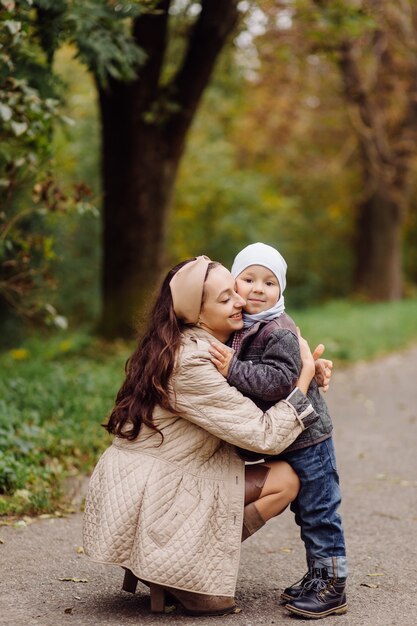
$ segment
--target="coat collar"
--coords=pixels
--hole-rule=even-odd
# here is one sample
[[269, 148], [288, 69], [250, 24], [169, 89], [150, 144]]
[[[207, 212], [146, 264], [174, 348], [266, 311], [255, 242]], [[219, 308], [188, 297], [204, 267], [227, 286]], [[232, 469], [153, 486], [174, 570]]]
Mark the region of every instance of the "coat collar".
[[195, 341], [199, 349], [207, 349], [207, 345], [214, 341], [222, 342], [217, 339], [210, 333], [204, 329], [197, 326], [186, 326], [182, 331], [182, 337]]

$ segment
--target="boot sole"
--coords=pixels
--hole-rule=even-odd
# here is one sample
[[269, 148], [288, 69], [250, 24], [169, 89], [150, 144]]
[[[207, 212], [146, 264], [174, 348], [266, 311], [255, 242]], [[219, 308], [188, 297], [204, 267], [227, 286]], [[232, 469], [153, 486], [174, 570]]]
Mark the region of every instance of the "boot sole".
[[333, 614], [336, 615], [341, 615], [347, 613], [347, 603], [333, 609], [329, 609], [325, 611], [319, 613], [302, 610], [292, 606], [289, 604], [285, 605], [285, 608], [292, 613], [308, 618], [313, 619], [319, 619]]
[[282, 593], [280, 597], [282, 603], [286, 603], [293, 600], [298, 599], [299, 596], [295, 597], [291, 596], [288, 594]]

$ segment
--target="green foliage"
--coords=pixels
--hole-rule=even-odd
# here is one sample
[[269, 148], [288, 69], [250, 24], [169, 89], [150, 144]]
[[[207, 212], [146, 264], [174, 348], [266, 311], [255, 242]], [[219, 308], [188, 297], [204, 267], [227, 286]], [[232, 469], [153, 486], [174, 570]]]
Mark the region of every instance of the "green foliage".
[[[36, 27], [35, 11], [31, 1], [16, 3], [3, 0], [0, 15], [0, 128], [2, 140], [0, 144], [0, 198], [3, 210], [0, 214], [0, 299], [1, 317], [3, 323], [5, 305], [22, 317], [33, 318], [38, 317], [62, 326], [64, 320], [48, 301], [47, 292], [53, 285], [50, 267], [55, 256], [53, 239], [48, 224], [50, 214], [60, 216], [71, 210], [79, 211], [94, 210], [88, 201], [90, 193], [85, 186], [78, 184], [69, 192], [64, 192], [52, 175], [50, 162], [53, 126], [64, 118], [59, 114], [57, 97], [58, 83], [50, 72], [48, 51], [44, 51], [45, 39]], [[56, 6], [57, 14], [62, 7], [62, 3]]]
[[[64, 188], [70, 188], [76, 181], [83, 180], [92, 191], [93, 198], [100, 198], [99, 164], [100, 144], [100, 132], [94, 82], [83, 66], [73, 58], [74, 48], [65, 45], [55, 56], [54, 71], [66, 87], [61, 109], [63, 114], [74, 120], [73, 124], [55, 128], [52, 148], [54, 153], [54, 174]], [[94, 324], [98, 316], [100, 302], [101, 220], [89, 211], [72, 212], [64, 220], [56, 219], [50, 225], [50, 231], [55, 243], [54, 247], [55, 257], [51, 265], [51, 272], [57, 283], [58, 287], [50, 297], [51, 304], [67, 318], [70, 326], [78, 324]]]
[[23, 1], [16, 4], [2, 0], [3, 8], [0, 12], [0, 131], [2, 140], [0, 144], [0, 192], [3, 202], [9, 200], [16, 189], [28, 180], [32, 181], [42, 163], [49, 155], [49, 143], [53, 122], [59, 117], [53, 84], [40, 48], [32, 43], [33, 27], [30, 20], [32, 3]]
[[[57, 256], [55, 236], [74, 229], [74, 214], [80, 214], [80, 228], [85, 224], [85, 213], [96, 214], [89, 187], [79, 178], [65, 181], [65, 176], [61, 177], [52, 159], [56, 145], [53, 140], [55, 129], [73, 123], [68, 115], [62, 115], [61, 100], [65, 85], [54, 72], [53, 63], [57, 51], [67, 42], [74, 44], [72, 52], [87, 66], [103, 86], [109, 78], [132, 80], [145, 55], [136, 45], [131, 34], [131, 22], [143, 9], [152, 10], [155, 2], [106, 2], [94, 0], [68, 2], [64, 0], [23, 0], [19, 2], [0, 0], [0, 198], [2, 210], [0, 216], [0, 321], [3, 326], [8, 322], [11, 310], [18, 317], [55, 323], [62, 326], [65, 322], [62, 315], [58, 315], [51, 295], [59, 273], [52, 267]], [[99, 227], [87, 230], [94, 233], [96, 243], [94, 257], [98, 257]]]
[[350, 0], [333, 0], [321, 2], [311, 2], [311, 0], [297, 0], [296, 5], [297, 17], [304, 21], [306, 26], [306, 36], [313, 42], [319, 45], [322, 49], [326, 48], [331, 50], [345, 39], [356, 39], [375, 29], [375, 19], [366, 7]]
[[229, 267], [238, 249], [251, 241], [270, 239], [272, 233], [279, 231], [280, 213], [289, 207], [291, 199], [283, 198], [274, 186], [270, 177], [262, 172], [239, 163], [239, 147], [233, 140], [233, 131], [245, 93], [243, 77], [234, 60], [234, 51], [231, 47], [222, 58], [212, 83], [207, 89], [202, 106], [193, 127], [181, 166], [176, 189], [174, 208], [169, 227], [169, 250], [173, 262], [192, 255], [205, 253]]
[[[362, 192], [356, 145], [344, 103], [340, 78], [328, 52], [347, 38], [366, 42], [376, 25], [368, 12], [359, 7], [371, 5], [343, 0], [319, 3], [299, 0], [290, 6], [267, 2], [256, 3], [270, 20], [265, 33], [253, 38], [252, 44], [240, 48], [235, 41], [224, 52], [190, 134], [186, 153], [181, 165], [174, 207], [170, 220], [168, 257], [172, 262], [203, 251], [229, 266], [237, 250], [256, 239], [278, 246], [288, 261], [287, 304], [298, 308], [330, 298], [347, 296], [352, 288], [354, 209]], [[100, 224], [90, 203], [99, 196], [99, 127], [94, 78], [104, 85], [113, 78], [130, 79], [144, 59], [131, 37], [131, 22], [140, 11], [153, 9], [155, 2], [39, 0], [35, 2], [0, 0], [0, 168], [0, 192], [3, 212], [0, 216], [0, 289], [7, 302], [27, 315], [40, 310], [49, 323], [65, 323], [63, 315], [73, 322], [94, 322], [99, 306]], [[196, 3], [175, 3], [171, 13], [167, 58], [162, 83], [167, 84], [178, 68], [195, 15]], [[416, 205], [412, 199], [404, 257], [408, 295], [415, 293], [417, 236]], [[394, 113], [407, 98], [406, 88], [393, 91]], [[276, 30], [280, 12], [291, 14], [291, 27]], [[362, 58], [364, 73], [372, 77], [372, 54]], [[85, 187], [73, 187], [81, 179], [93, 190], [92, 198]], [[249, 61], [250, 73], [242, 61], [244, 55]], [[162, 113], [151, 109], [150, 117]]]
[[105, 84], [110, 77], [122, 80], [130, 80], [135, 77], [137, 69], [144, 59], [144, 54], [136, 45], [129, 28], [130, 21], [141, 13], [144, 7], [153, 3], [120, 0], [116, 3], [99, 0], [75, 0], [71, 2], [64, 0], [37, 0], [34, 4], [36, 8], [36, 34], [51, 66], [56, 51], [65, 43], [73, 44], [78, 58], [90, 69], [100, 83]]
[[[114, 344], [111, 348], [82, 335], [67, 337], [63, 335], [47, 340], [33, 339], [20, 348], [5, 353], [1, 358], [0, 397], [0, 494], [0, 512], [37, 512], [54, 510], [60, 498], [66, 499], [61, 487], [66, 477], [90, 470], [98, 455], [108, 442], [108, 436], [100, 426], [111, 407], [123, 373], [123, 363], [126, 357], [126, 346]], [[102, 357], [96, 362], [97, 353]]]
[[[346, 167], [342, 150], [351, 149], [346, 133], [347, 119], [338, 99], [333, 97], [328, 101], [323, 97], [321, 81], [326, 80], [325, 89], [329, 93], [338, 88], [337, 75], [331, 65], [310, 63], [297, 57], [297, 51], [289, 49], [288, 44], [280, 46], [274, 41], [274, 55], [282, 51], [286, 53], [281, 59], [271, 55], [271, 46], [265, 45], [268, 63], [260, 67], [258, 80], [246, 80], [236, 61], [234, 47], [227, 50], [208, 89], [191, 133], [178, 178], [174, 208], [169, 228], [171, 257], [173, 261], [195, 254], [205, 253], [229, 266], [234, 256], [244, 245], [259, 240], [277, 247], [288, 261], [288, 304], [300, 307], [332, 297], [344, 297], [351, 289], [353, 220], [352, 197], [358, 183], [355, 169]], [[260, 43], [259, 54], [264, 52]]]

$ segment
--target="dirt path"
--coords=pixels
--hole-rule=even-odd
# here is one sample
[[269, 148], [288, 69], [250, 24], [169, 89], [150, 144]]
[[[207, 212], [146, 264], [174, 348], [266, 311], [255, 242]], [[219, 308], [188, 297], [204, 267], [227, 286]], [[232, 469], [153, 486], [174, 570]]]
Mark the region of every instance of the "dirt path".
[[[332, 388], [327, 397], [335, 423], [335, 437], [344, 498], [343, 511], [351, 573], [349, 584], [349, 611], [345, 616], [331, 617], [324, 621], [343, 626], [416, 626], [417, 615], [417, 346], [400, 354], [395, 354], [371, 364], [361, 364], [334, 375]], [[44, 519], [19, 528], [0, 526], [0, 623], [9, 626], [54, 626], [62, 624], [77, 626], [128, 626], [140, 624], [215, 624], [225, 621], [236, 626], [257, 626], [267, 624], [289, 625], [308, 622], [289, 616], [277, 600], [280, 589], [293, 582], [304, 572], [303, 549], [290, 513], [286, 512], [243, 545], [237, 599], [243, 610], [241, 614], [224, 618], [192, 618], [174, 614], [163, 616], [149, 615], [148, 593], [143, 587], [133, 596], [120, 591], [122, 576], [120, 568], [94, 564], [77, 551], [81, 543], [81, 514], [64, 519]], [[89, 582], [64, 581], [65, 577], [79, 579]]]

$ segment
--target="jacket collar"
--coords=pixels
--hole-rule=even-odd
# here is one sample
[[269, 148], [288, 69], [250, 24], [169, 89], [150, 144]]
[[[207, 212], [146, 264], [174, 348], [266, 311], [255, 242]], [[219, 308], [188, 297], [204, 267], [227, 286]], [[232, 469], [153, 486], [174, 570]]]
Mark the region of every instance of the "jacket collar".
[[199, 349], [205, 347], [213, 341], [218, 341], [213, 335], [204, 329], [194, 325], [192, 326], [188, 326], [183, 329], [181, 334], [184, 337], [195, 341]]

